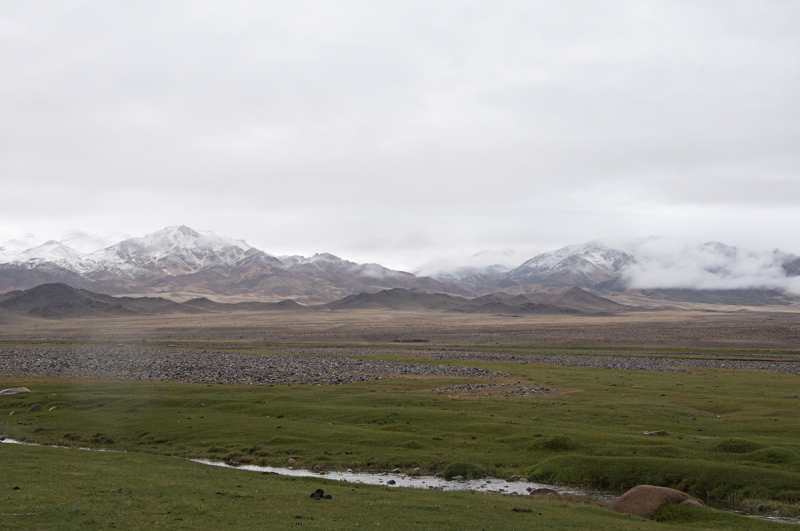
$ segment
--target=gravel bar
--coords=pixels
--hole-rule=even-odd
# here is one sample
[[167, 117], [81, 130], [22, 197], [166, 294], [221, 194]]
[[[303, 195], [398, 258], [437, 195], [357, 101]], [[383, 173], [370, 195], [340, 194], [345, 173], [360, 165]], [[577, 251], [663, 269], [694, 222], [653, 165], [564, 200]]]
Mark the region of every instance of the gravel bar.
[[266, 355], [225, 352], [206, 352], [127, 346], [77, 346], [67, 347], [0, 348], [0, 375], [7, 377], [44, 377], [175, 382], [217, 384], [306, 384], [333, 385], [384, 379], [388, 377], [405, 375], [483, 378], [510, 377], [506, 374], [475, 368], [389, 361], [328, 357]]
[[[767, 371], [784, 374], [800, 375], [800, 362], [729, 360], [711, 360], [684, 358], [607, 356], [593, 355], [582, 356], [574, 355], [531, 355], [496, 353], [464, 350], [439, 350], [409, 349], [406, 354], [438, 361], [473, 361], [473, 360], [528, 364], [540, 364], [608, 369], [677, 373], [688, 373], [687, 368], [705, 368]], [[385, 350], [379, 351], [367, 349], [319, 348], [312, 349], [293, 348], [282, 351], [297, 354], [320, 356], [362, 356], [380, 354], [404, 354], [398, 350]]]

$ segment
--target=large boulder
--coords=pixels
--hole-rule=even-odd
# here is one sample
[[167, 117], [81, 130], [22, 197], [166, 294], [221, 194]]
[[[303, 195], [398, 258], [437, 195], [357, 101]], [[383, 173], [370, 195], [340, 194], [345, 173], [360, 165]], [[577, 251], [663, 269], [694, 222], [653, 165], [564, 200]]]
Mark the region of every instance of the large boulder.
[[679, 504], [695, 506], [703, 506], [700, 502], [683, 492], [670, 488], [647, 485], [639, 485], [629, 490], [612, 503], [609, 508], [614, 511], [644, 517], [649, 517], [658, 511], [662, 506], [672, 504]]

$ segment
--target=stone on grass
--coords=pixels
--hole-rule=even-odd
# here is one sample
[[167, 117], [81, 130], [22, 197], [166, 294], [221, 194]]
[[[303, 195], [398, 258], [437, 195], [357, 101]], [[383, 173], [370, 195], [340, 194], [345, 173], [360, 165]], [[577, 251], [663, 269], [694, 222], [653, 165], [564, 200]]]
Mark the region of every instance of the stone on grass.
[[645, 431], [644, 434], [648, 436], [663, 436], [667, 434], [668, 433], [664, 430], [656, 430], [652, 431]]
[[26, 392], [30, 392], [30, 390], [24, 387], [20, 387], [16, 388], [10, 388], [0, 391], [0, 396], [12, 395], [14, 394]]
[[681, 491], [669, 488], [649, 485], [639, 485], [629, 490], [612, 503], [609, 507], [612, 511], [644, 517], [651, 516], [664, 506], [671, 504], [680, 504], [696, 506], [703, 506], [700, 502]]
[[[795, 394], [789, 394], [791, 395], [786, 395], [781, 398], [797, 398], [797, 395]], [[2, 394], [1, 392], [0, 394]]]
[[532, 511], [531, 509], [525, 508], [516, 507], [512, 508], [512, 511], [515, 512], [531, 513]]
[[324, 490], [317, 488], [310, 496], [311, 498], [316, 500], [325, 499], [332, 499], [332, 495], [328, 494], [324, 494]]
[[27, 412], [27, 413], [31, 413], [40, 411], [42, 408], [41, 404], [35, 404], [29, 408]]

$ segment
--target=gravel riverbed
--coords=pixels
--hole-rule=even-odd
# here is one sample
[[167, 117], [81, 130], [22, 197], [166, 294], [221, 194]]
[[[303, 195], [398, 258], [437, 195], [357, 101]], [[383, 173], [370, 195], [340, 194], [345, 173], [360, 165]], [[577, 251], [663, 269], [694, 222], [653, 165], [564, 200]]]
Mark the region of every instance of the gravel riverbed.
[[476, 368], [418, 363], [332, 357], [265, 355], [228, 352], [204, 352], [131, 346], [87, 345], [67, 347], [0, 348], [0, 374], [7, 377], [45, 377], [178, 382], [216, 384], [290, 384], [295, 383], [332, 385], [383, 379], [403, 375], [468, 377], [475, 378], [509, 377], [505, 374]]
[[[679, 373], [688, 373], [690, 368], [716, 368], [746, 370], [756, 370], [787, 374], [800, 375], [800, 361], [725, 360], [639, 356], [565, 355], [515, 354], [497, 353], [480, 351], [417, 349], [406, 353], [417, 358], [423, 357], [428, 359], [442, 362], [475, 360], [527, 364], [541, 364], [608, 369]], [[396, 349], [373, 350], [365, 348], [284, 348], [281, 352], [311, 356], [340, 356], [355, 357], [380, 354], [402, 355], [403, 351]]]
[[[800, 375], [800, 362], [681, 359], [647, 357], [551, 355], [523, 355], [472, 351], [392, 350], [391, 353], [427, 358], [435, 363], [374, 360], [363, 357], [383, 352], [367, 348], [313, 348], [283, 348], [284, 355], [266, 355], [224, 351], [203, 352], [170, 348], [144, 347], [125, 345], [76, 345], [67, 347], [0, 347], [0, 374], [7, 377], [45, 377], [178, 382], [216, 384], [303, 384], [334, 385], [384, 379], [399, 376], [441, 376], [477, 378], [511, 378], [505, 373], [447, 363], [477, 360], [516, 363], [528, 363], [625, 370], [685, 373], [694, 368], [715, 368], [764, 371]], [[514, 394], [545, 394], [550, 390], [538, 389], [515, 389]], [[477, 394], [478, 389], [454, 390]]]

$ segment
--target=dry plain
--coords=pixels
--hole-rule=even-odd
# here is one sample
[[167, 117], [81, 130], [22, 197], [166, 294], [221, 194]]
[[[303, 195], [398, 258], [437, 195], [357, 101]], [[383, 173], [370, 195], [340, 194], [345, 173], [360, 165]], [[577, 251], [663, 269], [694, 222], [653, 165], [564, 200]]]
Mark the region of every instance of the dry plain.
[[240, 341], [274, 343], [385, 343], [419, 341], [432, 344], [461, 345], [569, 346], [768, 350], [800, 350], [800, 311], [794, 308], [778, 307], [740, 308], [720, 307], [716, 310], [702, 309], [638, 311], [608, 315], [529, 315], [521, 316], [461, 314], [456, 312], [371, 310], [292, 312], [234, 312], [187, 315], [182, 314], [132, 317], [77, 318], [57, 320], [29, 318], [0, 313], [0, 340], [33, 340], [166, 341], [175, 340]]

